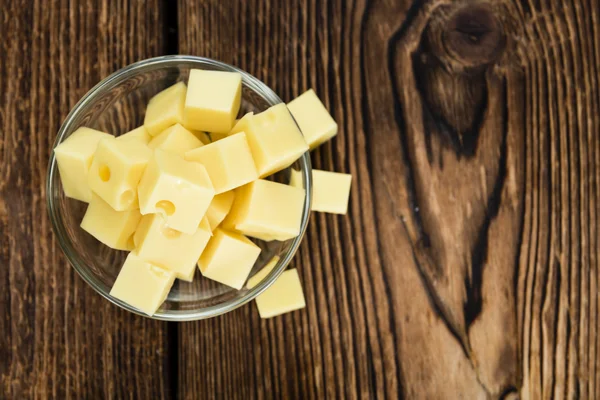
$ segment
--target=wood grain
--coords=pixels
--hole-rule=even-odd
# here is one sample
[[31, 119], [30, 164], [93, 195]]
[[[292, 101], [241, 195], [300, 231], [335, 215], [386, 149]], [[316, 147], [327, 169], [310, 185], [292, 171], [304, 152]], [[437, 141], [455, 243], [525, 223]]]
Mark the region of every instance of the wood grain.
[[[179, 393], [184, 399], [199, 396], [309, 398], [339, 397], [348, 398], [592, 398], [597, 396], [598, 176], [599, 73], [598, 2], [413, 1], [294, 1], [286, 3], [256, 0], [233, 5], [211, 0], [179, 3], [179, 52], [217, 58], [237, 65], [263, 80], [286, 101], [313, 86], [340, 125], [339, 137], [312, 153], [314, 167], [352, 173], [355, 177], [349, 217], [315, 215], [296, 261], [306, 290], [307, 310], [269, 321], [261, 321], [252, 307], [238, 310], [218, 320], [185, 324], [180, 327]], [[198, 354], [185, 351], [200, 345]]]
[[[600, 398], [598, 294], [600, 139], [600, 5], [598, 0], [492, 0], [484, 1], [274, 0], [172, 2], [166, 1], [4, 2], [0, 14], [0, 262], [0, 378], [0, 398], [392, 398], [455, 399], [512, 398]], [[108, 304], [81, 280], [63, 258], [46, 216], [44, 183], [49, 152], [60, 124], [74, 103], [101, 78], [132, 61], [167, 53], [197, 54], [237, 65], [264, 81], [287, 102], [312, 86], [340, 125], [340, 135], [311, 154], [314, 167], [350, 173], [354, 175], [349, 216], [314, 214], [305, 239], [292, 265], [299, 269], [307, 301], [306, 310], [263, 321], [252, 304], [213, 320], [169, 325], [130, 315]]]
[[0, 363], [0, 399], [53, 398], [166, 398], [170, 396], [172, 383], [168, 374], [169, 352], [167, 325], [132, 315], [111, 305], [92, 290], [66, 262], [51, 231], [47, 216], [44, 185], [49, 154], [59, 127], [68, 112], [85, 92], [101, 79], [122, 66], [140, 59], [161, 54], [165, 45], [155, 29], [162, 27], [162, 10], [159, 2], [94, 2], [43, 1], [2, 3], [0, 18], [1, 53], [0, 62], [0, 252]]

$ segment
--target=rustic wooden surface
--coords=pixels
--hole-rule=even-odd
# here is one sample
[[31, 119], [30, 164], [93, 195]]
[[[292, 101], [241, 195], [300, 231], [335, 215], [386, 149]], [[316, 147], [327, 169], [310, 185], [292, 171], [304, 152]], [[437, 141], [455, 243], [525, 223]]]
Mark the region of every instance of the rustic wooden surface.
[[[598, 0], [454, 1], [276, 0], [147, 2], [130, 1], [22, 2], [3, 0], [0, 15], [0, 275], [4, 290], [0, 291], [0, 398], [386, 398], [461, 399], [490, 398], [600, 398], [598, 291], [600, 140], [600, 5]], [[339, 137], [312, 153], [313, 166], [354, 174], [349, 216], [314, 215], [295, 264], [299, 268], [307, 300], [306, 310], [263, 322], [252, 304], [213, 320], [169, 325], [130, 315], [100, 299], [68, 266], [51, 233], [45, 210], [44, 178], [50, 148], [62, 120], [80, 96], [102, 77], [134, 60], [171, 53], [202, 55], [233, 63], [263, 80], [287, 101], [312, 86], [341, 126]]]

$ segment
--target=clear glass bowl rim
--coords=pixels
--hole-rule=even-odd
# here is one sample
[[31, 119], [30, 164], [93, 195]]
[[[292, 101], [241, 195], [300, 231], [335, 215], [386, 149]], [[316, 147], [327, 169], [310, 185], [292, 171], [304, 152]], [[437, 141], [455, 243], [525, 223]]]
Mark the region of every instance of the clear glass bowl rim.
[[307, 194], [302, 215], [300, 234], [292, 240], [287, 252], [280, 256], [279, 262], [261, 283], [250, 289], [241, 297], [228, 300], [222, 303], [197, 310], [184, 310], [159, 311], [150, 317], [127, 304], [109, 295], [86, 265], [81, 262], [66, 233], [58, 206], [54, 201], [52, 196], [54, 175], [58, 173], [53, 149], [62, 142], [63, 138], [72, 128], [80, 112], [104, 93], [125, 80], [138, 74], [163, 67], [175, 67], [182, 63], [194, 63], [200, 66], [212, 66], [219, 70], [241, 73], [244, 85], [260, 95], [271, 106], [283, 102], [272, 89], [255, 77], [240, 69], [225, 63], [208, 58], [185, 55], [172, 55], [152, 58], [133, 63], [115, 72], [98, 83], [82, 97], [69, 113], [59, 130], [50, 155], [46, 183], [46, 198], [48, 214], [55, 234], [62, 250], [69, 262], [81, 277], [97, 292], [112, 303], [135, 314], [154, 319], [168, 321], [189, 321], [210, 318], [229, 312], [249, 302], [269, 287], [284, 271], [296, 253], [306, 230], [310, 215], [310, 207], [312, 191], [312, 179], [310, 158], [307, 151], [299, 160], [305, 189]]

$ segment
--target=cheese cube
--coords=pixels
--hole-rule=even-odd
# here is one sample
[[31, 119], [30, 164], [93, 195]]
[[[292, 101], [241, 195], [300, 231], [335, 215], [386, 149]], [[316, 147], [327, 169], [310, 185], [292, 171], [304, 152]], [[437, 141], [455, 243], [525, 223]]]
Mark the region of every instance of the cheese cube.
[[85, 127], [81, 127], [74, 132], [64, 141], [54, 149], [57, 164], [64, 192], [67, 197], [73, 198], [81, 201], [88, 202], [92, 200], [92, 192], [88, 185], [88, 172], [99, 141], [102, 139], [113, 137], [109, 134]]
[[279, 256], [274, 256], [264, 267], [251, 277], [248, 280], [246, 286], [249, 289], [253, 288], [261, 282], [273, 269], [277, 264], [279, 260]]
[[292, 101], [287, 105], [298, 125], [311, 149], [316, 147], [336, 135], [338, 129], [337, 125], [323, 104], [312, 89], [310, 89]]
[[256, 298], [256, 303], [261, 319], [269, 318], [300, 309], [305, 308], [305, 300], [301, 284], [298, 273], [296, 269], [291, 269], [282, 273], [274, 283]]
[[193, 235], [182, 233], [169, 227], [161, 214], [148, 214], [143, 217], [133, 238], [136, 249], [136, 255], [150, 263], [173, 271], [177, 277], [186, 281], [192, 281], [198, 259], [213, 234], [205, 217]]
[[200, 163], [205, 166], [215, 189], [216, 195], [243, 185], [258, 178], [258, 176], [249, 146], [244, 133], [238, 133], [211, 144], [188, 151], [185, 155], [186, 160]]
[[189, 75], [188, 88], [184, 109], [185, 125], [190, 129], [221, 133], [228, 133], [231, 129], [236, 116], [239, 110], [241, 101], [241, 74], [232, 72], [201, 70], [191, 70]]
[[110, 295], [136, 308], [150, 316], [153, 315], [166, 298], [174, 282], [175, 276], [173, 272], [151, 264], [141, 259], [133, 253], [130, 253], [127, 258], [111, 290]]
[[199, 225], [214, 196], [214, 189], [204, 166], [198, 163], [188, 162], [173, 154], [160, 150], [155, 150], [154, 156], [149, 163], [138, 186], [140, 211], [142, 215], [153, 213], [161, 213], [166, 217], [167, 223], [171, 228], [185, 233], [192, 234], [196, 232]]
[[149, 134], [144, 126], [143, 125], [130, 131], [122, 135], [117, 137], [117, 140], [124, 140], [133, 139], [131, 138], [137, 139], [141, 141], [145, 144], [149, 143], [152, 137]]
[[265, 177], [289, 166], [301, 156], [304, 152], [308, 151], [309, 147], [284, 103], [272, 107], [261, 113], [247, 118], [246, 122], [242, 120], [236, 125], [236, 129], [231, 131], [231, 135], [243, 130], [246, 134], [260, 178]]
[[236, 190], [235, 199], [231, 210], [223, 223], [224, 228], [233, 229], [246, 235], [264, 240], [288, 240], [299, 235], [306, 190], [266, 180], [257, 180]]
[[[311, 210], [321, 212], [340, 214], [346, 214], [347, 212], [352, 176], [347, 174], [312, 169], [312, 195]], [[302, 175], [301, 171], [291, 170], [290, 186], [302, 187]]]
[[133, 250], [134, 246], [133, 241], [133, 235], [140, 220], [141, 216], [138, 209], [122, 211], [116, 211], [98, 196], [93, 194], [81, 224], [81, 228], [87, 232], [99, 241], [108, 246], [114, 249], [121, 250]]
[[113, 138], [108, 138], [100, 141], [95, 153], [88, 177], [88, 183], [90, 188], [113, 208], [118, 211], [138, 208], [137, 201], [136, 189], [141, 177], [152, 154], [150, 149], [139, 140], [117, 140]]
[[223, 221], [230, 210], [234, 199], [234, 191], [228, 191], [215, 196], [212, 201], [206, 213], [206, 217], [210, 226], [211, 230], [213, 230]]
[[314, 211], [338, 214], [346, 214], [349, 200], [352, 176], [347, 174], [318, 170], [313, 169], [312, 172], [313, 193], [311, 207]]
[[173, 153], [182, 157], [188, 151], [204, 145], [192, 132], [191, 132], [184, 128], [181, 124], [178, 123], [162, 132], [151, 140], [147, 146], [151, 149], [161, 149]]
[[210, 240], [205, 250], [198, 261], [198, 266], [203, 276], [237, 289], [241, 289], [249, 274], [261, 251], [260, 248], [244, 236], [218, 228], [214, 231], [214, 235]]
[[162, 91], [150, 99], [147, 107], [144, 121], [144, 125], [148, 133], [152, 136], [156, 136], [170, 126], [176, 123], [182, 123], [184, 118], [184, 107], [187, 90], [186, 86], [183, 82], [179, 82]]

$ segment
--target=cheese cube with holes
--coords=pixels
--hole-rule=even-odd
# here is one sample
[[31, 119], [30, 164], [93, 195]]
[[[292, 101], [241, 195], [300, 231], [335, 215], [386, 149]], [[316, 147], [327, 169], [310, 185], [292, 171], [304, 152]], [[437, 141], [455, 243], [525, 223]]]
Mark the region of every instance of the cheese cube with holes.
[[151, 136], [156, 136], [167, 128], [177, 123], [183, 123], [184, 113], [183, 113], [187, 89], [186, 85], [182, 82], [178, 82], [172, 86], [162, 91], [149, 100], [144, 121], [144, 125], [146, 129]]
[[163, 213], [170, 227], [181, 232], [191, 234], [195, 233], [214, 196], [214, 189], [206, 169], [202, 164], [186, 161], [174, 154], [159, 150], [155, 150], [154, 155], [150, 161], [139, 184], [138, 189], [140, 211], [142, 215], [153, 213]]
[[108, 138], [100, 141], [96, 150], [88, 178], [89, 188], [116, 210], [120, 211], [138, 208], [136, 189], [141, 177], [152, 154], [151, 150], [139, 140], [117, 140], [113, 138]]
[[159, 149], [173, 153], [182, 157], [188, 151], [204, 145], [193, 133], [186, 129], [180, 124], [175, 124], [174, 126], [170, 127], [155, 137], [149, 142], [148, 147], [152, 149]]
[[300, 309], [305, 308], [305, 300], [301, 284], [298, 273], [296, 269], [291, 269], [282, 273], [273, 284], [256, 298], [256, 304], [261, 318], [269, 318]]
[[97, 195], [93, 194], [81, 224], [81, 228], [87, 232], [99, 241], [108, 246], [114, 249], [121, 250], [133, 250], [134, 246], [133, 239], [133, 235], [140, 220], [141, 216], [138, 209], [122, 211], [116, 211]]
[[90, 202], [92, 198], [92, 192], [88, 185], [88, 172], [92, 163], [94, 153], [100, 140], [113, 137], [110, 134], [85, 127], [81, 127], [74, 132], [64, 141], [54, 149], [57, 164], [65, 196], [86, 202]]
[[310, 148], [312, 149], [335, 136], [338, 129], [337, 125], [321, 101], [312, 89], [310, 89], [292, 101], [287, 105], [289, 109], [301, 130]]
[[234, 203], [223, 224], [224, 228], [232, 229], [252, 237], [268, 241], [273, 240], [288, 240], [299, 235], [305, 199], [305, 189], [294, 187], [279, 183], [265, 180], [257, 180], [236, 190]]
[[188, 151], [185, 155], [185, 160], [197, 162], [205, 166], [215, 189], [215, 193], [219, 194], [241, 186], [258, 178], [258, 176], [250, 149], [244, 132], [227, 137], [217, 142]]
[[265, 266], [252, 276], [248, 280], [246, 286], [249, 289], [253, 288], [261, 282], [273, 269], [277, 264], [279, 260], [279, 256], [274, 256]]
[[146, 214], [142, 219], [133, 238], [137, 256], [153, 264], [173, 271], [177, 278], [187, 281], [192, 281], [198, 259], [206, 246], [212, 234], [208, 220], [203, 218], [195, 233], [191, 234], [182, 233], [171, 228], [166, 223], [166, 219], [160, 214]]
[[241, 74], [232, 72], [201, 70], [190, 70], [187, 95], [185, 101], [184, 115], [186, 128], [219, 133], [228, 133], [231, 129], [236, 116], [239, 110], [241, 101]]
[[234, 191], [228, 191], [215, 196], [212, 201], [206, 213], [206, 217], [210, 226], [212, 230], [216, 229], [219, 224], [223, 221], [230, 210], [234, 199]]
[[293, 119], [285, 104], [282, 103], [271, 107], [263, 112], [247, 118], [246, 121], [240, 120], [235, 129], [231, 131], [230, 136], [241, 131], [245, 131], [260, 178], [266, 177], [290, 165], [309, 149], [308, 145]]
[[144, 126], [143, 125], [130, 131], [122, 135], [117, 137], [117, 140], [121, 140], [136, 139], [141, 141], [145, 144], [149, 143], [152, 137], [149, 134]]
[[133, 253], [130, 253], [127, 258], [111, 290], [110, 295], [138, 309], [149, 316], [153, 315], [166, 298], [174, 282], [175, 276], [173, 272], [147, 262], [142, 259]]
[[242, 235], [217, 228], [214, 232], [214, 236], [210, 240], [205, 250], [198, 261], [198, 266], [203, 276], [237, 289], [241, 289], [249, 274], [261, 251], [259, 247], [247, 238]]

